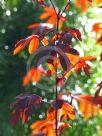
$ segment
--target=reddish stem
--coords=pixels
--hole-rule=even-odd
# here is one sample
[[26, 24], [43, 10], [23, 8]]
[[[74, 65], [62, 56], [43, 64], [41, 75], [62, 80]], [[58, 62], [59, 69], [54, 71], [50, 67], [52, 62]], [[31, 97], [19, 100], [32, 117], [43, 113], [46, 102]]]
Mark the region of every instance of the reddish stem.
[[[60, 17], [61, 17], [63, 13], [66, 9], [67, 8], [70, 1], [70, 0], [69, 1], [66, 5], [64, 9], [60, 15], [60, 12], [62, 11], [60, 11], [57, 13], [56, 9], [52, 0], [50, 0], [50, 1], [55, 12], [57, 18], [56, 31], [57, 38], [58, 40], [59, 28], [59, 23]], [[58, 95], [57, 82], [57, 53], [56, 55], [56, 62], [55, 75], [55, 79], [56, 83], [54, 84], [56, 84], [55, 91], [56, 103], [58, 99]], [[57, 116], [58, 112], [57, 114], [57, 108], [56, 111], [55, 116], [56, 120], [56, 124], [55, 122], [56, 128], [56, 136], [58, 136], [58, 121]], [[55, 46], [56, 46], [56, 45], [55, 44]]]
[[[54, 84], [56, 84], [55, 91], [55, 95], [56, 99], [55, 97], [57, 103], [58, 98], [58, 94], [57, 85], [57, 53], [56, 55], [56, 64], [55, 75], [55, 79], [56, 83]], [[56, 9], [52, 0], [50, 0], [51, 3], [57, 17], [57, 27], [56, 25], [57, 31], [57, 35], [58, 37], [58, 33], [59, 21], [59, 15], [57, 13]], [[55, 123], [56, 127], [55, 132], [56, 130], [56, 136], [58, 136], [58, 128], [57, 130], [58, 126], [57, 115], [57, 110], [56, 108], [55, 119], [56, 117], [56, 122]]]
[[71, 1], [69, 0], [69, 1], [64, 8], [61, 14], [60, 13], [60, 18], [62, 15], [66, 10], [68, 6]]

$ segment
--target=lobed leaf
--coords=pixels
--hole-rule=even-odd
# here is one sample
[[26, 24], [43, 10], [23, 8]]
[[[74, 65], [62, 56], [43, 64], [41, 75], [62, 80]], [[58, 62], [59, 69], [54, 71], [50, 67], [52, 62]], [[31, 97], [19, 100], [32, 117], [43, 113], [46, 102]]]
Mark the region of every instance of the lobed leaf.
[[42, 102], [42, 98], [39, 96], [34, 94], [28, 93], [24, 93], [22, 94], [21, 94], [16, 97], [16, 101], [12, 104], [13, 111], [12, 112], [12, 121], [11, 119], [12, 124], [16, 124], [21, 118], [22, 122], [23, 123], [24, 123], [28, 121], [28, 117], [32, 116], [31, 115], [33, 106], [36, 108], [38, 108]]

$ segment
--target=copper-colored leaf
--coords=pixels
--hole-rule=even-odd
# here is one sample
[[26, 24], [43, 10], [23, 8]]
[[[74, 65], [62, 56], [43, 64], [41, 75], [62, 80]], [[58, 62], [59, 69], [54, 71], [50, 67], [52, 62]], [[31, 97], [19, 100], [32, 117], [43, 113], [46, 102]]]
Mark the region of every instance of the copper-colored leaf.
[[20, 46], [18, 46], [18, 47], [14, 49], [13, 54], [14, 55], [18, 54], [24, 47]]
[[80, 94], [82, 95], [71, 96], [74, 98], [79, 101], [81, 101], [89, 103], [93, 105], [98, 105], [102, 106], [102, 96], [97, 96], [97, 97], [85, 94]]
[[73, 119], [71, 120], [75, 119], [75, 114], [74, 109], [70, 104], [66, 103], [64, 103], [62, 107], [62, 119], [64, 120], [69, 119]]
[[95, 117], [100, 110], [100, 108], [102, 105], [102, 96], [99, 96], [95, 97], [90, 95], [84, 94], [81, 95], [71, 96], [79, 102], [79, 108], [82, 113], [85, 120], [87, 120], [91, 115]]
[[47, 46], [49, 43], [46, 37], [45, 36], [42, 40], [43, 45]]
[[86, 75], [89, 76], [90, 76], [90, 75], [89, 71], [91, 67], [85, 62], [88, 61], [95, 61], [97, 59], [94, 57], [90, 56], [87, 56], [83, 57], [79, 58], [79, 59], [75, 67], [75, 69], [76, 73], [80, 72], [82, 69], [83, 67], [84, 70]]
[[31, 38], [25, 38], [27, 39], [22, 39], [15, 44], [15, 48], [13, 52], [13, 56], [14, 55], [18, 54], [21, 50], [23, 50], [28, 43], [29, 43], [30, 39]]
[[32, 133], [32, 135], [35, 135], [33, 136], [43, 134], [49, 136], [56, 136], [55, 128], [55, 124], [53, 122], [46, 120], [40, 120], [42, 121], [38, 121], [34, 123], [31, 125], [31, 129], [33, 130]]
[[59, 125], [59, 129], [61, 134], [63, 134], [65, 131], [67, 129], [71, 126], [67, 123], [60, 122], [58, 125]]
[[25, 86], [29, 84], [31, 82], [29, 81], [36, 83], [40, 80], [41, 76], [42, 75], [46, 75], [46, 71], [44, 69], [40, 68], [31, 68], [25, 76], [24, 75], [23, 82], [24, 87]]
[[96, 38], [96, 42], [100, 44], [101, 46], [102, 44], [102, 22], [97, 22], [99, 23], [95, 23], [92, 27], [92, 31], [96, 33], [96, 37], [94, 38]]
[[63, 100], [58, 100], [56, 103], [55, 100], [52, 104], [52, 107], [48, 110], [47, 114], [47, 118], [53, 120], [55, 119], [56, 113], [56, 109], [57, 111], [57, 115], [58, 117], [61, 121], [71, 119], [75, 119], [75, 117], [74, 108], [67, 102]]
[[30, 42], [28, 50], [30, 54], [34, 53], [38, 48], [39, 44], [39, 40], [37, 36], [35, 36]]
[[94, 1], [98, 4], [102, 4], [102, 0], [96, 0]]
[[[42, 120], [32, 123], [33, 124], [29, 127], [32, 129], [32, 136], [40, 136], [38, 135], [45, 136], [56, 136], [56, 129], [55, 131], [56, 126], [55, 121], [53, 122], [49, 120], [45, 119], [46, 120]], [[60, 133], [62, 134], [66, 129], [70, 127], [71, 126], [67, 123], [62, 122], [58, 122], [58, 128], [57, 128]]]
[[[30, 49], [29, 50], [31, 54], [33, 50], [35, 50], [35, 48], [33, 47], [33, 43], [35, 43], [36, 46], [38, 46], [39, 43], [38, 43], [38, 41], [36, 41], [35, 42], [31, 40], [35, 39], [39, 37], [37, 35], [33, 35], [28, 37], [24, 39], [22, 39], [15, 44], [15, 48], [13, 52], [14, 55], [18, 54], [22, 50], [31, 42], [31, 44], [30, 44]], [[31, 41], [32, 41], [32, 42]], [[36, 47], [37, 48], [37, 47]]]
[[88, 5], [90, 5], [92, 1], [93, 0], [76, 0], [76, 7], [81, 9], [82, 12], [85, 12], [87, 9]]
[[[54, 9], [51, 7], [44, 7], [44, 12], [40, 15], [40, 19], [43, 20], [48, 19], [47, 22], [47, 23], [51, 24], [55, 26], [57, 22], [57, 16]], [[66, 20], [65, 17], [61, 16], [59, 22], [59, 30], [62, 26], [62, 22]]]
[[97, 117], [96, 116], [98, 112], [98, 108], [94, 105], [88, 104], [90, 103], [80, 102], [79, 105], [79, 109], [82, 113], [84, 120], [86, 120], [91, 116]]

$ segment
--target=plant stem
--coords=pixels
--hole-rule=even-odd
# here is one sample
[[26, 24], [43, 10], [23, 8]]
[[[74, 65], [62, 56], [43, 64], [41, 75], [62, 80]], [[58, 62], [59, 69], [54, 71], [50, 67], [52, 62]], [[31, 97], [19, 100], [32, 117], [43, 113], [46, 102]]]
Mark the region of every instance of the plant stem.
[[[56, 72], [55, 76], [56, 86], [55, 91], [56, 101], [56, 103], [58, 99], [58, 95], [57, 84], [57, 53], [56, 56], [56, 67], [55, 74]], [[55, 116], [56, 120], [56, 136], [58, 136], [58, 129], [57, 131], [58, 126], [57, 115], [57, 108], [56, 110]]]
[[[56, 67], [55, 71], [56, 75], [55, 76], [56, 80], [55, 78], [56, 82], [56, 103], [58, 99], [58, 95], [57, 82], [57, 53], [56, 55]], [[58, 40], [59, 27], [59, 21], [60, 17], [59, 19], [59, 14], [58, 12], [57, 18], [57, 22], [56, 29], [57, 38]], [[57, 108], [56, 111], [56, 116], [55, 114], [56, 120], [56, 136], [58, 136], [58, 121], [57, 117], [58, 119], [57, 114]]]
[[[57, 38], [58, 40], [58, 36], [59, 28], [59, 20], [60, 18], [58, 13], [57, 18], [57, 27], [56, 25], [57, 29]], [[59, 11], [59, 13], [60, 13], [60, 12]]]
[[61, 17], [63, 13], [64, 13], [68, 6], [70, 2], [70, 0], [69, 1], [64, 8], [61, 14], [60, 13], [60, 17]]
[[[56, 83], [55, 91], [55, 95], [56, 103], [58, 99], [58, 95], [57, 84], [57, 53], [56, 56], [56, 62], [55, 75], [55, 85]], [[57, 23], [56, 30], [57, 36], [58, 38], [58, 34], [59, 20], [59, 15], [57, 13], [56, 9], [52, 0], [50, 0], [51, 3], [56, 15], [57, 19]], [[57, 115], [57, 110], [56, 108], [55, 119], [56, 117], [55, 121], [56, 119], [55, 125], [56, 129], [55, 127], [56, 135], [57, 136], [58, 136], [58, 128], [57, 130], [58, 126]]]

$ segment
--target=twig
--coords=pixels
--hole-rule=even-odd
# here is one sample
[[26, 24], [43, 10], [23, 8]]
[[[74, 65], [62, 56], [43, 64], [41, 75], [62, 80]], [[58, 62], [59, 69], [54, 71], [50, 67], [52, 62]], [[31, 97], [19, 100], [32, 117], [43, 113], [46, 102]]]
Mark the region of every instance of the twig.
[[60, 15], [60, 17], [61, 17], [63, 13], [64, 13], [68, 6], [71, 1], [72, 0], [69, 0], [69, 1], [64, 8]]

